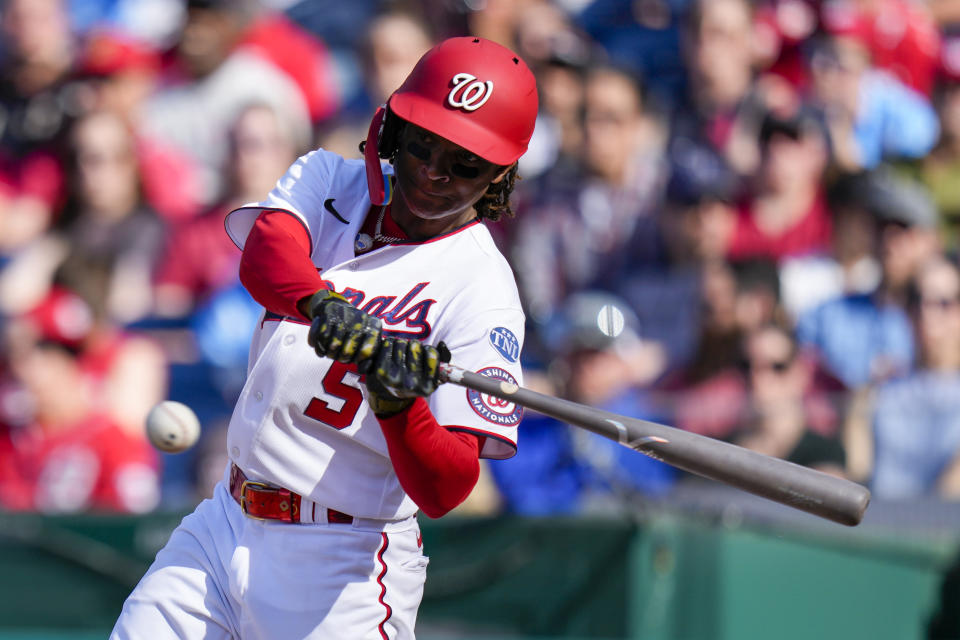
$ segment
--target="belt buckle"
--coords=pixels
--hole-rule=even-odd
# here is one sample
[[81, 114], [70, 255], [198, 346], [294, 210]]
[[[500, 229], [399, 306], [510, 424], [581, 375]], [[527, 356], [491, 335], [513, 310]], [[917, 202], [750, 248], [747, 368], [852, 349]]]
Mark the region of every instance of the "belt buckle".
[[263, 521], [267, 519], [252, 515], [247, 511], [246, 502], [246, 493], [248, 486], [260, 489], [271, 489], [270, 485], [262, 482], [249, 480], [244, 480], [241, 485], [240, 494], [240, 505], [242, 513], [246, 516], [253, 519]]

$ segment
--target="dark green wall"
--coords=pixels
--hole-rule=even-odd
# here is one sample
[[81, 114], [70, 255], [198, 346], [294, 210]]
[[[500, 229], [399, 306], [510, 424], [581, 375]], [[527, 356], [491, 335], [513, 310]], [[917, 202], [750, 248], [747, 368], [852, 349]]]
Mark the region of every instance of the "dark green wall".
[[[421, 640], [453, 638], [590, 638], [664, 640], [841, 639], [910, 640], [923, 638], [928, 618], [937, 605], [941, 576], [954, 557], [955, 538], [898, 539], [842, 529], [802, 533], [788, 529], [707, 524], [679, 516], [659, 515], [640, 522], [622, 519], [447, 519], [423, 522], [425, 547], [432, 560], [419, 625]], [[93, 517], [50, 518], [20, 515], [0, 515], [0, 638], [87, 638], [106, 634], [125, 597], [181, 515], [167, 514], [143, 518]]]

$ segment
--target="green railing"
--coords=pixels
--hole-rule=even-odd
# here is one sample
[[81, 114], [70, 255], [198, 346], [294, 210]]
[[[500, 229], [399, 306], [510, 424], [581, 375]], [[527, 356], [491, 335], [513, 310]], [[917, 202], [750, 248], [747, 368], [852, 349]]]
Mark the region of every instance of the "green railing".
[[[836, 525], [806, 526], [808, 520], [746, 524], [742, 518], [706, 518], [661, 510], [644, 518], [484, 519], [448, 518], [423, 522], [425, 547], [432, 560], [417, 634], [421, 640], [532, 638], [682, 640], [823, 639], [920, 640], [939, 603], [942, 579], [955, 556], [960, 530], [949, 525], [911, 537], [883, 525], [848, 529]], [[156, 514], [140, 518], [98, 516], [64, 517], [0, 514], [0, 639], [71, 640], [105, 637], [124, 599], [182, 514]]]

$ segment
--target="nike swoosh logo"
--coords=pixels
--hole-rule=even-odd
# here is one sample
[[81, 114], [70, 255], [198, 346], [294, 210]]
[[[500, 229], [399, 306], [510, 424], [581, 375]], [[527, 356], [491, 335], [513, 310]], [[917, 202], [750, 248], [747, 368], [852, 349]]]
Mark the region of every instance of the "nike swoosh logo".
[[324, 201], [324, 205], [325, 209], [329, 211], [337, 220], [344, 224], [348, 224], [348, 221], [341, 216], [338, 211], [334, 208], [333, 203], [335, 200], [335, 198], [331, 198]]

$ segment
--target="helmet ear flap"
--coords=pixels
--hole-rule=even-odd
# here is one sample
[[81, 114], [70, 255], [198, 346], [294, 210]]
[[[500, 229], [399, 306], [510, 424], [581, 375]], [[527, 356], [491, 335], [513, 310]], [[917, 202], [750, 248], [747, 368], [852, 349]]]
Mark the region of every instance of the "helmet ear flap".
[[[385, 152], [391, 155], [395, 145], [387, 145], [388, 136], [384, 134], [387, 129], [385, 125], [386, 118], [388, 112], [385, 106], [378, 108], [371, 122], [366, 140], [363, 146], [363, 151], [366, 169], [368, 189], [372, 205], [383, 205], [389, 203], [392, 197], [392, 183], [389, 176], [384, 175], [379, 161]], [[395, 138], [397, 134], [388, 134]]]

